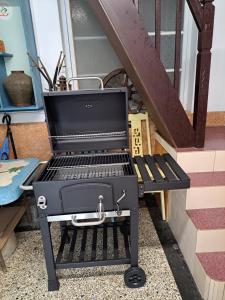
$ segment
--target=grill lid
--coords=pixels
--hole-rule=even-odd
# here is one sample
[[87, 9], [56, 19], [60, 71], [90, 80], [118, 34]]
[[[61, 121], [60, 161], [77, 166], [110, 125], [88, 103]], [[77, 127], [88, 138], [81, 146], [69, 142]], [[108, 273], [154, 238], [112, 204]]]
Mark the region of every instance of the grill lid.
[[128, 110], [127, 91], [124, 87], [120, 89], [88, 90], [44, 93], [44, 103], [46, 118], [51, 146], [53, 152], [81, 151], [113, 149], [119, 149], [128, 148]]

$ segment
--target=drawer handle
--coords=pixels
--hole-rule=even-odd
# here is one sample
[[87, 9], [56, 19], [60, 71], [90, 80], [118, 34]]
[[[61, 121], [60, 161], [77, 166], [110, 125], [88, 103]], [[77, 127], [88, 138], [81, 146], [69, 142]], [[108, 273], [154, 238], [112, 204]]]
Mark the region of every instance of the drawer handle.
[[72, 215], [71, 219], [72, 225], [77, 226], [94, 226], [99, 225], [103, 223], [104, 223], [105, 219], [106, 219], [106, 215], [104, 211], [103, 203], [102, 202], [104, 198], [101, 194], [98, 198], [99, 200], [99, 201], [97, 209], [98, 217], [97, 221], [82, 222], [78, 222], [76, 218], [76, 215]]
[[106, 218], [106, 214], [104, 213], [102, 213], [101, 218], [100, 218], [96, 221], [82, 222], [78, 222], [76, 219], [76, 215], [72, 215], [71, 220], [72, 225], [75, 226], [94, 226], [99, 225], [103, 223], [104, 223], [104, 222]]

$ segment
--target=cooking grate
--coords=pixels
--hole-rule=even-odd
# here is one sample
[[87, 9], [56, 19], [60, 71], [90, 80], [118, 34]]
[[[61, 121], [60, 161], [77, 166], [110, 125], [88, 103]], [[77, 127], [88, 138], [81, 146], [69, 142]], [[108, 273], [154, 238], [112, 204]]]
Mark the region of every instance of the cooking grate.
[[133, 173], [130, 161], [129, 155], [125, 153], [117, 153], [113, 154], [98, 154], [86, 155], [66, 156], [62, 156], [54, 157], [49, 163], [44, 174], [42, 176], [41, 181], [61, 180], [84, 179], [96, 178], [111, 177], [128, 175], [132, 175]]

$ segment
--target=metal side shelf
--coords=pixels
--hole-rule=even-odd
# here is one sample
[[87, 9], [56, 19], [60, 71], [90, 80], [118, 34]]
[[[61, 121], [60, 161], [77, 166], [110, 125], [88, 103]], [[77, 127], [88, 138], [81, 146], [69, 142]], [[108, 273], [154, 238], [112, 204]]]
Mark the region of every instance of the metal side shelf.
[[151, 155], [139, 156], [134, 157], [134, 161], [136, 172], [139, 178], [139, 196], [143, 196], [143, 194], [149, 192], [153, 191], [164, 190], [185, 189], [190, 187], [190, 180], [186, 173], [182, 169], [178, 164], [172, 157], [170, 154], [165, 154], [161, 155], [157, 154], [152, 156]]
[[107, 222], [99, 226], [77, 227], [71, 226], [67, 226], [61, 239], [61, 242], [56, 259], [56, 269], [73, 268], [87, 267], [120, 264], [129, 264], [130, 260], [129, 226], [130, 226], [128, 218], [124, 222]]

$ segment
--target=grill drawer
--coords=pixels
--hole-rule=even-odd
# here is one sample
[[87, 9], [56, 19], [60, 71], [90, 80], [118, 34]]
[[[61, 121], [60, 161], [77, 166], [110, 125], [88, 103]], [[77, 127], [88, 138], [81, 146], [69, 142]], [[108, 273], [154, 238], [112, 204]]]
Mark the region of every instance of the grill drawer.
[[[113, 192], [112, 185], [108, 184], [100, 183], [84, 183], [82, 184], [74, 184], [62, 187], [60, 191], [60, 197], [62, 205], [62, 211], [65, 213], [73, 213], [75, 208], [77, 212], [90, 211], [96, 211], [99, 202], [102, 202], [105, 210], [113, 210]], [[76, 200], [76, 205], [74, 204]]]

